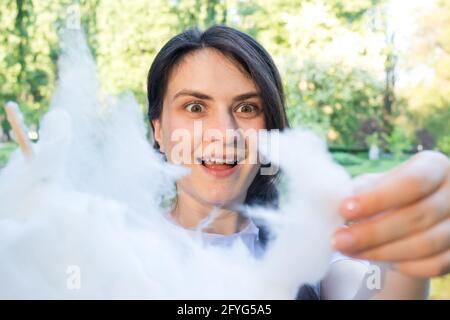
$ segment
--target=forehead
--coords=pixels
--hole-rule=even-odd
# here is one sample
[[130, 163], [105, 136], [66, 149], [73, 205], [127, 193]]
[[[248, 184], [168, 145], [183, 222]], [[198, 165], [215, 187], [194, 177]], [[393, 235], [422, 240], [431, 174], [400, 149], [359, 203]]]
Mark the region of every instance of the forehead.
[[169, 97], [174, 95], [180, 90], [186, 89], [195, 90], [211, 95], [217, 98], [233, 96], [242, 92], [257, 91], [257, 87], [255, 83], [237, 62], [231, 58], [214, 49], [206, 48], [205, 49], [197, 50], [184, 56], [177, 66], [173, 69], [169, 77], [166, 95]]

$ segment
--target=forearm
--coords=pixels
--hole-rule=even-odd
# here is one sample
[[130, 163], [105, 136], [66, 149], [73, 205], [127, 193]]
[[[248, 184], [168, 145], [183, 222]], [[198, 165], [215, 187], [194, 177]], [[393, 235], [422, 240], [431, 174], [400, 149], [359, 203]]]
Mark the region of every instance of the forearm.
[[387, 300], [392, 299], [400, 299], [404, 300], [411, 299], [425, 299], [428, 297], [429, 285], [429, 280], [414, 278], [405, 275], [392, 269], [386, 264], [350, 259], [345, 259], [332, 264], [330, 269], [326, 276], [321, 283], [322, 285], [321, 299], [349, 299], [370, 300], [383, 299]]
[[367, 275], [361, 285], [354, 299], [390, 300], [388, 299], [410, 300], [427, 299], [429, 294], [429, 287], [430, 283], [429, 279], [424, 279], [414, 278], [403, 274], [384, 265], [380, 265], [372, 264], [372, 266], [378, 266], [381, 273], [381, 284], [379, 288], [374, 288], [371, 286], [370, 277], [375, 275], [371, 274]]

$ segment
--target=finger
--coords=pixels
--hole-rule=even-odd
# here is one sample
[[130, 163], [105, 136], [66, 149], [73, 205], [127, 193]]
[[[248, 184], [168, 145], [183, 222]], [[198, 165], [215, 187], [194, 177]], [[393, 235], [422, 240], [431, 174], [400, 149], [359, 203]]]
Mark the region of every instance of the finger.
[[405, 238], [359, 253], [354, 256], [355, 258], [376, 261], [391, 261], [395, 262], [422, 259], [438, 254], [450, 248], [450, 219], [448, 219], [442, 223], [436, 225], [432, 228]]
[[352, 185], [354, 192], [359, 193], [361, 193], [365, 191], [370, 191], [373, 187], [374, 184], [379, 183], [383, 178], [387, 173], [383, 172], [381, 173], [367, 173], [357, 176], [352, 179]]
[[398, 167], [387, 173], [373, 185], [372, 190], [367, 190], [351, 197], [343, 201], [340, 207], [340, 211], [343, 217], [347, 219], [357, 219], [367, 217], [379, 212], [385, 211], [390, 209], [404, 206], [424, 197], [434, 191], [444, 182], [447, 177], [450, 165], [447, 157], [437, 152], [429, 151], [420, 153]]
[[450, 182], [448, 179], [435, 193], [418, 202], [408, 206], [379, 215], [369, 220], [353, 224], [349, 227], [338, 230], [335, 235], [334, 239], [337, 250], [349, 252], [356, 252], [365, 250], [406, 237], [418, 232], [423, 231], [444, 220], [450, 216]]
[[392, 268], [404, 274], [415, 277], [426, 278], [440, 276], [444, 275], [450, 272], [450, 249], [446, 250], [446, 251], [434, 256], [423, 259], [397, 263], [393, 264]]

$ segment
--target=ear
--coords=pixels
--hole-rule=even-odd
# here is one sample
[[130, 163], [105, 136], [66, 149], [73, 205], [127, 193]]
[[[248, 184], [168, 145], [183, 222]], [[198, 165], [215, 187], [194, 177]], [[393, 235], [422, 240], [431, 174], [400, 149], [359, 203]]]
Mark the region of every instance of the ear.
[[164, 147], [162, 141], [162, 131], [160, 119], [155, 119], [151, 121], [154, 129], [154, 138], [157, 142], [158, 143], [160, 148], [160, 152], [164, 153]]

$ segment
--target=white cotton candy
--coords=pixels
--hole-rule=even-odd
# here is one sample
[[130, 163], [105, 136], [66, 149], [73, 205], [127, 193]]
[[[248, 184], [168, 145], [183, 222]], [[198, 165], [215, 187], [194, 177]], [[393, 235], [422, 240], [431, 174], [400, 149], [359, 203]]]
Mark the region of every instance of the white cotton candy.
[[191, 237], [167, 220], [160, 205], [161, 196], [168, 196], [173, 190], [173, 181], [189, 172], [183, 168], [165, 163], [147, 141], [144, 117], [132, 95], [110, 98], [101, 95], [94, 63], [81, 33], [71, 30], [64, 34], [64, 52], [59, 63], [59, 79], [49, 112], [42, 118], [39, 142], [33, 145], [35, 157], [28, 161], [17, 150], [0, 174], [0, 298], [89, 299], [141, 298], [146, 299], [286, 299], [294, 298], [299, 285], [319, 280], [326, 272], [332, 251], [330, 240], [332, 232], [341, 223], [337, 213], [338, 201], [350, 193], [350, 180], [344, 170], [332, 162], [323, 141], [307, 131], [295, 130], [288, 131], [280, 137], [278, 160], [270, 152], [266, 155], [279, 165], [287, 179], [288, 194], [278, 210], [250, 208], [247, 215], [263, 220], [274, 238], [261, 258], [252, 256], [242, 241], [236, 241], [231, 247], [205, 246], [200, 239]]

